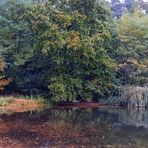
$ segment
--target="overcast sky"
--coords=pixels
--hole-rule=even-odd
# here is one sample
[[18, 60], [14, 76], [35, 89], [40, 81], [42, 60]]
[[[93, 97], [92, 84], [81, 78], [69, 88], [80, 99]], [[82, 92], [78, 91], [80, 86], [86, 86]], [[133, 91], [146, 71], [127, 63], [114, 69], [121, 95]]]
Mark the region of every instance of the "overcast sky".
[[[148, 2], [148, 0], [143, 0], [147, 2]], [[112, 0], [108, 0], [106, 1], [110, 1]], [[123, 1], [125, 0], [121, 0], [119, 1]]]

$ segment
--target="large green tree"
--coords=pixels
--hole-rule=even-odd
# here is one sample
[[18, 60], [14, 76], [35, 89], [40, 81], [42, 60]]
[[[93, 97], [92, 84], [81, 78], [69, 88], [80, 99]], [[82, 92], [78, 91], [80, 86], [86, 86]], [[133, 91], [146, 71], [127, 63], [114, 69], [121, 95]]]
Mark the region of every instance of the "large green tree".
[[109, 57], [107, 53], [108, 49], [107, 49], [109, 42], [112, 37], [110, 25], [111, 21], [110, 13], [104, 2], [95, 0], [91, 0], [85, 1], [86, 0], [78, 1], [71, 0], [69, 1], [61, 1], [61, 3], [53, 1], [53, 3], [43, 3], [34, 5], [28, 12], [25, 17], [29, 24], [30, 29], [33, 32], [35, 41], [34, 48], [38, 51], [42, 51], [44, 55], [48, 58], [49, 66], [44, 76], [48, 85], [50, 96], [53, 101], [71, 101], [76, 99], [87, 100], [91, 100], [98, 97], [99, 95], [103, 95], [107, 94], [113, 85], [114, 74], [114, 70], [115, 62]]
[[97, 100], [100, 96], [102, 97], [110, 94], [111, 91], [114, 86], [115, 72], [115, 61], [110, 57], [113, 51], [111, 41], [112, 43], [114, 32], [113, 27], [113, 23], [111, 19], [111, 13], [107, 3], [101, 0], [72, 0], [66, 1], [68, 0], [32, 1], [27, 1], [29, 4], [23, 1], [11, 1], [9, 0], [1, 6], [0, 13], [0, 41], [2, 48], [2, 52], [7, 64], [6, 74], [12, 77], [15, 90], [14, 91], [18, 90], [25, 91], [27, 90], [31, 92], [39, 90], [47, 94], [54, 102], [63, 101], [86, 100]]

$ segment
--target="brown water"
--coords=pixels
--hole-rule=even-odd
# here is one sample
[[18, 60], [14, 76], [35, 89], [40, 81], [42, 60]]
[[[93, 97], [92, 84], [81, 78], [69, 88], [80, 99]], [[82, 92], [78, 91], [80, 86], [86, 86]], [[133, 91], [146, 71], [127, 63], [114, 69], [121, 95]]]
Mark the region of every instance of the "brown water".
[[69, 109], [48, 109], [41, 111], [36, 111], [20, 113], [14, 113], [10, 115], [4, 114], [6, 113], [1, 113], [0, 118], [0, 148], [100, 148], [148, 148], [148, 111], [144, 110], [128, 110], [103, 108], [75, 109], [77, 108]]

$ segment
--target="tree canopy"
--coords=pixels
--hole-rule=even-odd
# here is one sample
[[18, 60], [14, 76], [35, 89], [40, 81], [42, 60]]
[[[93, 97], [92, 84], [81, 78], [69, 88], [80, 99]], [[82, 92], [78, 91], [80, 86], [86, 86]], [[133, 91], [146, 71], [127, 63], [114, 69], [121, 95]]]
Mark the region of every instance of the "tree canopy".
[[[44, 96], [55, 102], [66, 101], [74, 101], [79, 100], [88, 101], [97, 101], [101, 98], [105, 98], [114, 94], [119, 85], [126, 84], [132, 84], [143, 85], [147, 77], [147, 52], [148, 22], [147, 15], [142, 13], [139, 7], [136, 11], [130, 10], [122, 16], [123, 10], [119, 15], [118, 20], [114, 20], [111, 9], [108, 3], [102, 0], [50, 0], [30, 0], [26, 1], [20, 0], [14, 1], [8, 0], [0, 4], [0, 42], [1, 46], [0, 51], [6, 64], [4, 71], [5, 76], [12, 79], [12, 82], [9, 86], [9, 90], [32, 95], [39, 94]], [[116, 8], [117, 4], [123, 7], [123, 4], [118, 1], [112, 1], [114, 8], [112, 6], [112, 10]]]

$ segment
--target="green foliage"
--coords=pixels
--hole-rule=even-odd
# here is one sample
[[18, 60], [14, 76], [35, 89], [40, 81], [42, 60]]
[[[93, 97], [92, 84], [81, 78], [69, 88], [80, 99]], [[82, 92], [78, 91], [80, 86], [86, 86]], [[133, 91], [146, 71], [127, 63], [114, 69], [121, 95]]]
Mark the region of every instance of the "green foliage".
[[8, 1], [5, 5], [1, 7], [0, 12], [1, 15], [0, 20], [1, 27], [0, 32], [0, 40], [1, 44], [5, 50], [4, 52], [6, 52], [7, 56], [12, 56], [10, 57], [12, 58], [8, 57], [10, 62], [14, 62], [12, 63], [17, 66], [18, 65], [24, 64], [24, 62], [28, 59], [27, 54], [30, 58], [30, 51], [29, 53], [30, 48], [30, 44], [29, 43], [31, 42], [29, 37], [30, 33], [28, 29], [27, 23], [22, 20], [22, 16], [27, 10], [23, 4], [16, 3], [13, 1]]
[[124, 83], [129, 84], [135, 84], [139, 85], [147, 82], [147, 77], [148, 75], [143, 76], [143, 72], [145, 73], [147, 70], [148, 69], [147, 64], [148, 58], [147, 60], [148, 51], [147, 53], [148, 41], [148, 15], [144, 15], [142, 14], [140, 9], [136, 9], [134, 13], [132, 14], [125, 14], [119, 21], [118, 27], [119, 29], [120, 47], [118, 48], [118, 52], [119, 66], [121, 70], [121, 74], [123, 75]]
[[14, 100], [11, 98], [6, 98], [0, 97], [0, 107], [5, 106], [12, 103]]
[[10, 80], [8, 79], [7, 81], [4, 77], [4, 76], [3, 72], [5, 67], [4, 68], [5, 64], [2, 57], [0, 55], [0, 90], [3, 90], [5, 86], [9, 84]]
[[32, 57], [33, 50], [32, 49], [32, 36], [30, 31], [29, 31], [27, 22], [23, 21], [22, 17], [25, 12], [27, 11], [27, 7], [24, 5], [20, 3], [16, 3], [15, 1], [7, 1], [5, 4], [0, 7], [0, 36], [1, 52], [5, 60], [7, 69], [6, 71], [6, 75], [10, 77], [15, 81], [15, 80], [19, 81], [19, 77], [21, 77], [17, 74], [18, 68], [19, 66], [24, 65], [26, 61], [28, 61], [29, 58]]
[[43, 1], [29, 0], [26, 2], [23, 0], [8, 0], [0, 5], [0, 42], [1, 46], [0, 51], [2, 54], [6, 63], [5, 75], [12, 78], [13, 82], [10, 86], [11, 91], [17, 91], [31, 96], [42, 95], [50, 100], [54, 102], [83, 100], [84, 101], [98, 101], [99, 98], [109, 97], [110, 95], [114, 95], [116, 89], [118, 88], [116, 84], [122, 82], [122, 84], [143, 84], [147, 79], [147, 68], [148, 22], [148, 16], [142, 14], [140, 8], [133, 13], [123, 15], [120, 20], [116, 21], [117, 25], [113, 22], [110, 9], [106, 2], [102, 0], [55, 0]]
[[[36, 43], [33, 47], [37, 50], [40, 50], [46, 55], [49, 60], [50, 65], [48, 70], [44, 77], [48, 86], [50, 94], [51, 99], [56, 102], [63, 101], [72, 101], [76, 99], [87, 100], [92, 100], [95, 95], [104, 95], [112, 86], [113, 79], [114, 75], [113, 68], [115, 66], [115, 62], [108, 56], [107, 51], [105, 44], [108, 39], [109, 42], [111, 35], [109, 23], [110, 17], [106, 15], [110, 13], [103, 7], [96, 1], [87, 1], [91, 4], [75, 3], [75, 1], [70, 1], [65, 4], [69, 7], [65, 7], [64, 1], [56, 10], [50, 3], [43, 4], [37, 4], [32, 7], [25, 16], [25, 19], [29, 22], [29, 26], [35, 36]], [[88, 4], [92, 11], [90, 15], [87, 9]], [[101, 14], [100, 15], [100, 11], [105, 13]]]

